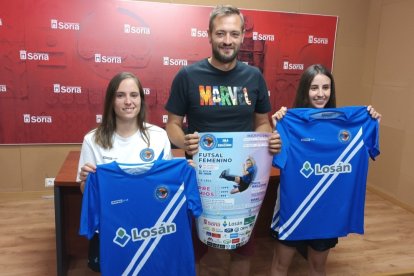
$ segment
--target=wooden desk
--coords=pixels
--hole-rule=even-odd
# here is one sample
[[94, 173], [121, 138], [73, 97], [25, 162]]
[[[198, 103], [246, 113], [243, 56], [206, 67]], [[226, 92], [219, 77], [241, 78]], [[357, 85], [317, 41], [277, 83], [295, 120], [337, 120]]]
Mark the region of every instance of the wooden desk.
[[[80, 151], [70, 151], [61, 167], [55, 179], [54, 185], [55, 213], [56, 246], [57, 268], [57, 276], [66, 275], [72, 259], [77, 259], [84, 258], [86, 263], [88, 249], [88, 243], [87, 239], [78, 235], [80, 218], [82, 195], [80, 191], [79, 185], [76, 181], [76, 178]], [[276, 188], [279, 181], [279, 170], [272, 168], [269, 184], [255, 228], [255, 236], [261, 236], [268, 235], [276, 196]], [[177, 157], [184, 156], [183, 151], [175, 149], [172, 154]]]
[[80, 191], [79, 185], [76, 181], [76, 177], [78, 166], [80, 151], [70, 151], [59, 171], [55, 179], [54, 186], [55, 214], [56, 247], [57, 269], [57, 276], [66, 275], [69, 267], [69, 263], [72, 258], [87, 258], [87, 251], [88, 241], [84, 238], [78, 235], [80, 215], [82, 195]]

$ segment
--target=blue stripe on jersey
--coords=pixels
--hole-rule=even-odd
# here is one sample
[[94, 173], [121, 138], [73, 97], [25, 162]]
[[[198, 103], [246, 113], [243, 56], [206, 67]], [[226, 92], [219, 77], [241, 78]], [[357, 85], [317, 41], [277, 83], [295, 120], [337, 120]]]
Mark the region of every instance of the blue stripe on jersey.
[[[174, 219], [186, 200], [186, 196], [181, 193], [184, 191], [184, 182], [180, 187], [177, 192], [164, 211], [160, 216], [154, 226], [154, 227], [159, 228], [164, 222], [166, 220], [166, 224], [170, 224]], [[140, 261], [134, 271], [132, 275], [137, 275], [145, 264], [149, 257], [156, 247], [160, 240], [162, 236], [157, 236], [156, 239], [146, 239], [141, 245], [132, 259], [130, 263], [126, 269], [121, 275], [129, 275], [133, 267], [138, 260], [141, 256], [150, 242], [152, 243], [147, 250], [145, 254]], [[179, 199], [177, 206], [173, 209], [171, 214], [169, 214], [171, 210]], [[168, 219], [165, 218], [170, 215]]]

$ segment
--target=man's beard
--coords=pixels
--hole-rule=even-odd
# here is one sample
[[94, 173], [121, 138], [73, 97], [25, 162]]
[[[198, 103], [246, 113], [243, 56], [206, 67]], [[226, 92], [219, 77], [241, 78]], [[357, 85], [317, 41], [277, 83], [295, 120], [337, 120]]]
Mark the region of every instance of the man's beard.
[[230, 63], [234, 61], [237, 57], [239, 50], [239, 48], [235, 48], [233, 54], [229, 56], [223, 55], [220, 52], [217, 48], [213, 48], [212, 52], [215, 59], [222, 63]]

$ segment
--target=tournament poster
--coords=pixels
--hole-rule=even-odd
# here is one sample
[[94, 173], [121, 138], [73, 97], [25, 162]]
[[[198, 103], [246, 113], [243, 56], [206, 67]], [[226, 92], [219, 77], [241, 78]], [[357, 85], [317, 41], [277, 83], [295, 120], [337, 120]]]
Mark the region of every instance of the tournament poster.
[[203, 213], [197, 220], [197, 229], [200, 240], [209, 246], [222, 249], [235, 249], [248, 242], [261, 207], [267, 188], [271, 167], [272, 156], [269, 151], [268, 146], [269, 133], [249, 132], [218, 132], [216, 133], [200, 133], [199, 152], [193, 157], [196, 167], [198, 186], [203, 207]]

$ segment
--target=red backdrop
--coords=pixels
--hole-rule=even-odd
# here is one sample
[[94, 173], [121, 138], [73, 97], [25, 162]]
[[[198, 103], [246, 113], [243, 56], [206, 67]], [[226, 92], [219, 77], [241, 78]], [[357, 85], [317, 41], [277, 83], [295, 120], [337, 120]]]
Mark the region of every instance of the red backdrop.
[[[50, 143], [81, 143], [84, 134], [97, 125], [102, 109], [105, 89], [110, 78], [120, 71], [130, 71], [136, 74], [143, 83], [149, 108], [149, 121], [163, 127], [166, 121], [165, 105], [173, 77], [181, 67], [210, 56], [210, 45], [207, 38], [208, 18], [212, 7], [195, 6], [135, 1], [116, 1], [112, 0], [90, 1], [17, 0], [0, 2], [0, 144]], [[321, 63], [332, 69], [336, 30], [338, 17], [330, 16], [249, 10], [242, 10], [246, 21], [246, 37], [238, 58], [260, 68], [264, 75], [268, 86], [273, 112], [281, 106], [291, 106], [300, 75], [306, 67], [314, 63]]]

